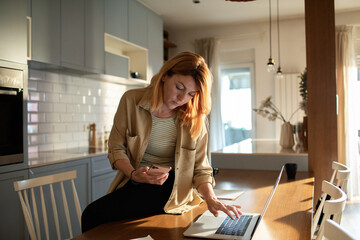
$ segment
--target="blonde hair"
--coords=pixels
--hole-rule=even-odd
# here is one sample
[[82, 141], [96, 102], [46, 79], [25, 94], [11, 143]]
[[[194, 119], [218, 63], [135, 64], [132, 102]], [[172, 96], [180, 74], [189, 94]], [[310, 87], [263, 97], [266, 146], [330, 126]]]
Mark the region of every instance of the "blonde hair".
[[152, 88], [152, 93], [150, 97], [151, 111], [159, 109], [163, 103], [163, 83], [162, 79], [167, 76], [171, 76], [175, 74], [178, 74], [186, 76], [192, 76], [199, 90], [188, 103], [178, 108], [178, 118], [182, 120], [182, 124], [190, 127], [190, 133], [193, 138], [197, 138], [200, 134], [204, 125], [204, 119], [211, 109], [211, 90], [212, 78], [211, 73], [203, 57], [197, 54], [189, 52], [182, 52], [165, 62], [157, 75], [154, 75], [148, 88]]

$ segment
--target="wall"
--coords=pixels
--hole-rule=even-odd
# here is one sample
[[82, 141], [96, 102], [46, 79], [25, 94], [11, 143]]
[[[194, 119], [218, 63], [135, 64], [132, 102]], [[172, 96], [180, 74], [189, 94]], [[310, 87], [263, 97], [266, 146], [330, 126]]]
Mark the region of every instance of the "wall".
[[96, 123], [98, 135], [105, 130], [110, 131], [112, 124], [114, 115], [121, 97], [126, 90], [126, 86], [96, 80], [69, 74], [64, 74], [35, 70], [30, 70], [29, 74], [28, 89], [29, 93], [28, 98], [28, 134], [29, 154], [39, 151], [47, 151], [85, 146], [89, 145], [88, 139], [89, 137], [87, 126], [91, 123]]
[[[269, 57], [269, 26], [268, 22], [245, 23], [244, 24], [221, 26], [213, 26], [183, 30], [173, 29], [167, 29], [172, 40], [178, 47], [170, 50], [170, 57], [179, 52], [186, 51], [194, 51], [193, 42], [197, 38], [215, 37], [218, 41], [217, 47], [222, 51], [242, 50], [255, 49], [255, 55], [256, 101], [256, 106], [260, 105], [262, 100], [269, 96], [274, 96], [274, 74], [266, 72], [266, 64]], [[280, 20], [281, 67], [284, 73], [300, 73], [305, 69], [306, 63], [305, 23], [304, 18], [294, 19]], [[275, 138], [275, 123], [267, 120], [258, 115], [256, 120], [257, 138]], [[360, 24], [360, 11], [353, 12], [341, 13], [336, 15], [336, 24]], [[276, 22], [273, 22], [272, 45], [273, 43], [272, 56], [277, 64], [278, 63], [277, 34]]]

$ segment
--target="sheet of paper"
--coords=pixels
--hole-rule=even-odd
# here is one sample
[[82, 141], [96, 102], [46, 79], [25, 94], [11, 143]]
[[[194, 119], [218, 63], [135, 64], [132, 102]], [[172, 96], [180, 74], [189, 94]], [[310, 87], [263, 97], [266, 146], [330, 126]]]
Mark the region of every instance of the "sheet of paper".
[[132, 239], [133, 240], [153, 240], [153, 238], [149, 235], [145, 237]]
[[218, 189], [214, 189], [214, 192], [218, 199], [227, 200], [231, 200], [233, 201], [237, 199], [240, 195], [244, 193], [243, 191], [237, 190], [228, 190]]
[[[243, 191], [237, 190], [230, 190], [218, 189], [214, 189], [214, 192], [216, 196], [219, 200], [229, 200], [233, 201], [237, 199], [240, 195], [244, 193]], [[197, 193], [202, 197], [202, 196], [198, 191]]]

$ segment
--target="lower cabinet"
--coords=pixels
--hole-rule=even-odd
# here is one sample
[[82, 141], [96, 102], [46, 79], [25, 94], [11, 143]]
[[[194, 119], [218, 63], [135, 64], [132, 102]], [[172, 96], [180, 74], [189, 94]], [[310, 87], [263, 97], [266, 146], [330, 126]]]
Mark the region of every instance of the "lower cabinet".
[[94, 201], [103, 196], [106, 195], [108, 189], [110, 185], [116, 174], [116, 171], [111, 168], [109, 161], [106, 155], [104, 156], [100, 156], [91, 158], [92, 174], [92, 201]]
[[17, 192], [15, 192], [13, 182], [28, 179], [28, 170], [22, 170], [6, 173], [0, 174], [0, 189], [1, 193], [0, 204], [0, 239], [28, 239], [28, 236], [25, 222], [20, 202], [19, 197]]

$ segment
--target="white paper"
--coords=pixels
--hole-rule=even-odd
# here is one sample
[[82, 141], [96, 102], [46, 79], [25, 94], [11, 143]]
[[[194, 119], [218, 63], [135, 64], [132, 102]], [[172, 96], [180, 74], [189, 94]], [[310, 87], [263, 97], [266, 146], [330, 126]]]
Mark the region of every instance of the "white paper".
[[228, 190], [218, 189], [214, 189], [214, 192], [217, 198], [219, 199], [226, 200], [230, 200], [234, 201], [235, 200], [242, 194], [243, 194], [243, 191], [237, 190]]
[[145, 237], [132, 239], [133, 240], [153, 240], [153, 238], [149, 235]]

